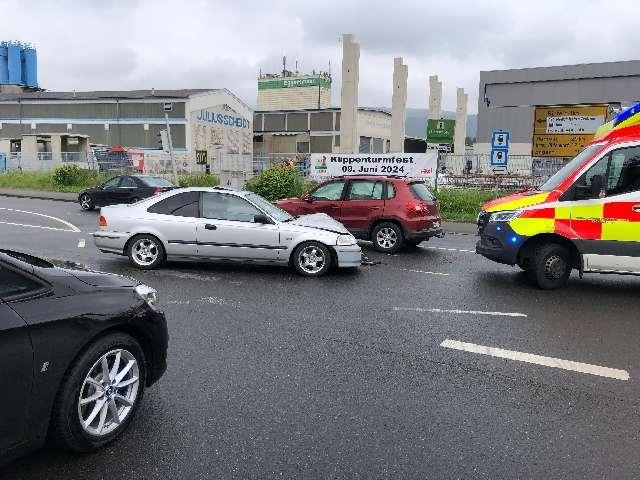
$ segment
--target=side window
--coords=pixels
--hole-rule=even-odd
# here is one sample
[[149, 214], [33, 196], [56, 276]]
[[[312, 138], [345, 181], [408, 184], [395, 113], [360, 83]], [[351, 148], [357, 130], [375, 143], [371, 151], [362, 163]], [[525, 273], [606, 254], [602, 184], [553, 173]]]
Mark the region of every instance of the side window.
[[347, 198], [349, 200], [382, 200], [382, 188], [383, 184], [381, 182], [363, 181], [352, 181], [350, 185], [349, 194]]
[[133, 178], [129, 177], [122, 177], [122, 179], [119, 186], [121, 188], [137, 188], [137, 184], [135, 180]]
[[103, 183], [103, 188], [108, 189], [116, 188], [119, 185], [121, 177], [115, 177]]
[[8, 298], [21, 295], [25, 295], [40, 290], [43, 286], [35, 281], [15, 271], [0, 266], [0, 298]]
[[607, 188], [607, 196], [611, 196], [638, 191], [640, 190], [640, 147], [632, 147], [614, 151], [610, 154], [611, 158], [608, 171], [606, 184]]
[[386, 186], [387, 186], [387, 190], [386, 199], [394, 199], [396, 194], [394, 185], [391, 183], [387, 183]]
[[344, 189], [345, 183], [344, 181], [339, 181], [326, 184], [321, 186], [311, 193], [311, 197], [315, 200], [340, 200]]
[[220, 193], [204, 193], [203, 197], [202, 214], [204, 218], [233, 221], [248, 222], [253, 222], [255, 216], [263, 213], [250, 203], [244, 199], [235, 195]]
[[199, 200], [200, 192], [184, 192], [164, 199], [150, 206], [147, 210], [150, 213], [187, 217], [199, 217]]
[[631, 147], [613, 151], [602, 158], [581, 176], [576, 181], [572, 187], [572, 195], [568, 195], [567, 200], [581, 200], [599, 198], [604, 194], [608, 197], [640, 190], [640, 147]]

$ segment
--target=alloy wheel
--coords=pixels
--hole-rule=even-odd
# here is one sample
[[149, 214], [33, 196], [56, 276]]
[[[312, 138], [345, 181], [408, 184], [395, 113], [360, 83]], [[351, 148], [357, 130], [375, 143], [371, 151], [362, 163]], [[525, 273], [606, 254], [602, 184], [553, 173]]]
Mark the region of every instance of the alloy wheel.
[[377, 244], [381, 247], [385, 249], [390, 249], [394, 247], [398, 241], [398, 237], [396, 231], [392, 228], [386, 227], [381, 229], [377, 232], [376, 239]]
[[81, 198], [81, 207], [86, 210], [89, 210], [91, 207], [91, 199], [88, 195], [84, 194]]
[[139, 379], [139, 368], [137, 360], [132, 353], [124, 349], [116, 349], [108, 352], [101, 356], [90, 369], [82, 385], [78, 399], [78, 416], [83, 430], [90, 435], [97, 436], [104, 436], [109, 434], [125, 421], [133, 408], [138, 397]]
[[324, 252], [316, 246], [310, 245], [301, 250], [298, 257], [298, 262], [301, 269], [308, 273], [313, 274], [320, 272], [325, 267], [326, 260]]
[[146, 238], [140, 238], [132, 245], [132, 257], [136, 263], [142, 266], [148, 266], [156, 262], [160, 253], [158, 246], [152, 239]]

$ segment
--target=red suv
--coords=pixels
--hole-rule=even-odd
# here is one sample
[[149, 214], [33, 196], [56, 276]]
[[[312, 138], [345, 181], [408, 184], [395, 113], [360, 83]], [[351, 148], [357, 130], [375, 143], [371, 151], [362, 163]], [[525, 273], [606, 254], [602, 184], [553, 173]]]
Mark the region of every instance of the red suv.
[[377, 250], [388, 253], [397, 252], [404, 244], [415, 245], [434, 236], [443, 237], [438, 203], [427, 187], [424, 182], [413, 179], [372, 176], [351, 176], [333, 179], [320, 184], [301, 198], [284, 199], [277, 202], [278, 206], [293, 215], [325, 213], [341, 222], [357, 238], [371, 240]]

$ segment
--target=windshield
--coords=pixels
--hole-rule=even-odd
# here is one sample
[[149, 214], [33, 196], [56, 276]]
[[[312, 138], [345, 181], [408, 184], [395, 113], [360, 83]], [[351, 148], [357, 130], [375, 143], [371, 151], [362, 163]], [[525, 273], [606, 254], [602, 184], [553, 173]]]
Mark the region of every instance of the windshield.
[[174, 186], [171, 182], [164, 178], [160, 177], [142, 177], [143, 182], [147, 185], [151, 187], [172, 187]]
[[252, 193], [247, 193], [246, 198], [270, 216], [277, 221], [282, 222], [290, 221], [294, 218], [290, 214], [269, 202], [263, 198], [256, 194]]
[[594, 155], [598, 150], [602, 148], [603, 144], [599, 143], [600, 144], [594, 144], [587, 147], [569, 162], [538, 189], [539, 190], [545, 192], [549, 192], [554, 190], [560, 186], [572, 173], [583, 164], [585, 160]]

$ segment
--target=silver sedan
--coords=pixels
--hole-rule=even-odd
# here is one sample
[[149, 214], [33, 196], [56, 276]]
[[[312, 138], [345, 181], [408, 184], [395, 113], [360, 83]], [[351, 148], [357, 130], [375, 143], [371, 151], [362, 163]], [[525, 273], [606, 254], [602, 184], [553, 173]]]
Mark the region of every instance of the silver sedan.
[[142, 269], [153, 269], [170, 259], [210, 259], [291, 265], [301, 274], [307, 276], [321, 276], [332, 267], [358, 267], [361, 263], [361, 250], [355, 239], [342, 224], [325, 214], [307, 215], [295, 218], [254, 193], [217, 188], [195, 188], [175, 189], [133, 204], [102, 207], [99, 219], [99, 230], [92, 235], [99, 251], [127, 255], [133, 265]]

